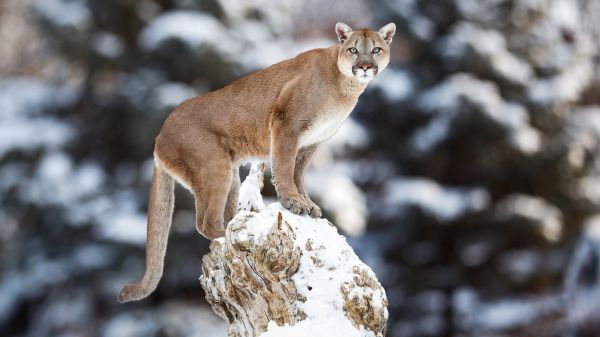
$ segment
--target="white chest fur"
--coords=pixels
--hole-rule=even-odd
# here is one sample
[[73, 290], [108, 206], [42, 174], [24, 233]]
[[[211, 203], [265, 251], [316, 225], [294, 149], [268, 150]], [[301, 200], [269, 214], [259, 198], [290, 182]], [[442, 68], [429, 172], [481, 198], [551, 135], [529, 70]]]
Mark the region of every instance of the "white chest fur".
[[334, 135], [351, 112], [353, 108], [352, 106], [351, 108], [347, 110], [332, 111], [323, 114], [312, 123], [311, 127], [302, 134], [299, 141], [299, 147], [303, 147], [324, 141], [330, 138]]

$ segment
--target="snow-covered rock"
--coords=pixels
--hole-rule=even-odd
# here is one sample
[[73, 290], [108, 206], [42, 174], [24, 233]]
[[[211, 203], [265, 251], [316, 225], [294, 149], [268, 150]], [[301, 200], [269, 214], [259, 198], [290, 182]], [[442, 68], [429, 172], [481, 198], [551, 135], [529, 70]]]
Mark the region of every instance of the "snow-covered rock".
[[[204, 256], [201, 282], [208, 300], [217, 314], [227, 321], [229, 336], [292, 336], [384, 336], [388, 315], [386, 294], [372, 270], [360, 260], [334, 226], [327, 220], [295, 215], [284, 209], [276, 202], [257, 212], [242, 210], [228, 225], [225, 237], [211, 242], [211, 252]], [[254, 170], [246, 180], [241, 191], [260, 199], [260, 179], [254, 179], [260, 170]], [[240, 200], [252, 199], [241, 195]]]

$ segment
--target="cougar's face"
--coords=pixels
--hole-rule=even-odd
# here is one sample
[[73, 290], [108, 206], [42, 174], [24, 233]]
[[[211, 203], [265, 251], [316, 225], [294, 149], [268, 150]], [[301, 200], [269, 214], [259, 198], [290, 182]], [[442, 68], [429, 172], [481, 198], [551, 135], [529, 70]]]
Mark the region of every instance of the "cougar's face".
[[362, 83], [368, 83], [381, 71], [389, 64], [390, 56], [389, 45], [395, 31], [395, 25], [392, 23], [385, 26], [379, 31], [375, 31], [367, 29], [353, 30], [348, 26], [339, 22], [336, 26], [336, 30], [340, 44], [337, 64], [340, 71], [345, 75], [354, 78]]

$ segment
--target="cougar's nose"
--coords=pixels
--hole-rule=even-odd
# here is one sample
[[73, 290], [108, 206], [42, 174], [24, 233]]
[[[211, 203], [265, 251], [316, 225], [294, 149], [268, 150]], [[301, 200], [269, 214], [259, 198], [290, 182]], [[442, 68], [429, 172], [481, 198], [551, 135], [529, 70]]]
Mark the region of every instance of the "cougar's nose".
[[359, 64], [358, 67], [364, 70], [365, 71], [366, 71], [371, 68], [372, 68], [372, 64]]

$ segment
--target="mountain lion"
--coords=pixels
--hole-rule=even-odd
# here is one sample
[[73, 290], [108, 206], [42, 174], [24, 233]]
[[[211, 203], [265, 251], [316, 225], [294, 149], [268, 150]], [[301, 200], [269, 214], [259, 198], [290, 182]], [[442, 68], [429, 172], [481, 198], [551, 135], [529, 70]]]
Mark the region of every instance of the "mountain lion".
[[274, 183], [280, 203], [293, 213], [321, 217], [321, 210], [309, 197], [303, 182], [303, 176], [318, 145], [333, 136], [353, 109], [368, 83], [389, 64], [390, 56], [389, 46], [396, 28], [392, 22], [377, 31], [366, 29], [353, 30], [345, 23], [337, 23], [335, 27], [339, 43], [331, 47], [311, 50], [241, 78], [221, 89], [184, 101], [168, 117], [155, 141], [154, 158], [155, 163], [148, 208], [146, 270], [140, 283], [124, 286], [119, 296], [120, 303], [142, 299], [154, 291], [161, 277], [174, 204], [174, 180], [178, 181], [194, 195], [196, 208], [196, 228], [205, 238], [214, 239], [224, 235], [224, 225], [236, 214], [240, 184], [238, 170], [240, 161], [250, 158], [270, 158]]

